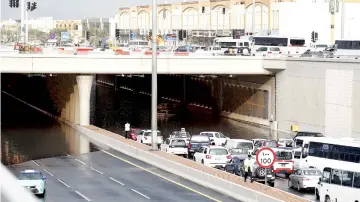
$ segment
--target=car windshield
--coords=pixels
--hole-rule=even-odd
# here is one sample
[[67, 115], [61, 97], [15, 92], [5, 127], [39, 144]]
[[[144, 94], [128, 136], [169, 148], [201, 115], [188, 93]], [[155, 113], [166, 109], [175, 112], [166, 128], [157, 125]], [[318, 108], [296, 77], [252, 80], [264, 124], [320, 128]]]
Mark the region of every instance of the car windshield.
[[290, 151], [277, 151], [276, 154], [276, 160], [292, 160], [292, 152]]
[[191, 142], [194, 143], [206, 143], [210, 142], [208, 136], [194, 136], [191, 138]]
[[203, 136], [213, 137], [214, 136], [213, 133], [201, 133], [202, 137]]
[[173, 140], [171, 144], [173, 146], [186, 146], [186, 144], [185, 140]]
[[315, 176], [317, 176], [321, 175], [321, 172], [318, 170], [305, 170], [303, 171], [304, 175]]
[[277, 147], [277, 142], [275, 141], [266, 141], [264, 145], [266, 147], [273, 147], [271, 148]]
[[227, 155], [228, 153], [229, 152], [225, 149], [218, 148], [220, 149], [210, 149], [209, 154], [212, 155]]
[[20, 180], [38, 180], [42, 179], [42, 175], [39, 173], [21, 173], [19, 177]]
[[189, 138], [191, 136], [189, 132], [175, 131], [177, 132], [173, 132], [172, 135], [172, 136], [182, 138]]
[[[152, 134], [152, 132], [146, 132], [145, 131], [144, 136], [151, 136]], [[159, 132], [157, 132], [157, 135], [160, 136], [162, 134]]]

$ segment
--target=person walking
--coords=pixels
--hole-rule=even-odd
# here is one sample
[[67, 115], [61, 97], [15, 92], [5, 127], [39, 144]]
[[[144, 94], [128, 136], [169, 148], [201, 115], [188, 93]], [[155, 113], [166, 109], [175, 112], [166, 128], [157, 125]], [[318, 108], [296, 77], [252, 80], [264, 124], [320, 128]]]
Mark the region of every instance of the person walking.
[[251, 180], [251, 184], [253, 182], [252, 173], [252, 168], [253, 162], [251, 157], [253, 156], [250, 154], [249, 153], [248, 158], [245, 159], [244, 164], [244, 173], [245, 171], [244, 178], [244, 182], [246, 182], [248, 176], [249, 176]]
[[130, 131], [130, 124], [127, 122], [125, 125], [125, 138], [128, 139], [130, 134], [129, 135]]

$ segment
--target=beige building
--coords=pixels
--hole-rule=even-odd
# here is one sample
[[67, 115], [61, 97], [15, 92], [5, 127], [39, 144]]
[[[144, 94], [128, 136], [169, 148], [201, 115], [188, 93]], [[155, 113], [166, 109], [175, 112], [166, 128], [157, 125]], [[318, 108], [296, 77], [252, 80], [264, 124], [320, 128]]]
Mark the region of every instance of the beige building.
[[[181, 29], [187, 30], [187, 35], [194, 43], [207, 44], [215, 37], [220, 35], [225, 36], [230, 36], [233, 30], [240, 29], [245, 32], [252, 32], [266, 35], [270, 30], [271, 34], [280, 35], [304, 37], [307, 41], [312, 31], [319, 32], [322, 41], [332, 43], [335, 39], [340, 37], [341, 21], [341, 0], [255, 0], [255, 26], [253, 31], [252, 26], [253, 11], [252, 0], [199, 0], [195, 1], [180, 2], [171, 4], [159, 4], [157, 9], [158, 11], [158, 35], [175, 34]], [[127, 41], [134, 32], [137, 38], [146, 38], [152, 25], [151, 5], [143, 5], [145, 6], [128, 7], [120, 8], [118, 14], [115, 18], [117, 23], [117, 27], [120, 31], [122, 41]], [[360, 0], [344, 0], [346, 13], [345, 16], [345, 28], [347, 33], [358, 33], [359, 29], [352, 25], [360, 20], [357, 9], [360, 9]], [[338, 9], [334, 14], [330, 14], [331, 4]]]
[[82, 24], [81, 20], [57, 20], [56, 23], [56, 28], [59, 29], [66, 29], [69, 33], [70, 37], [73, 39], [78, 39], [82, 37], [82, 31], [83, 33]]
[[[188, 36], [197, 38], [200, 43], [205, 43], [218, 35], [230, 36], [233, 29], [242, 29], [246, 32], [252, 32], [252, 0], [201, 0], [197, 1], [191, 1], [168, 4], [158, 4], [158, 34], [162, 35], [173, 33], [181, 29], [188, 30]], [[152, 26], [151, 19], [151, 6], [141, 6], [119, 9], [119, 15], [117, 16], [118, 26], [123, 36], [129, 35], [128, 30], [137, 31], [139, 35], [147, 35]], [[261, 32], [278, 28], [278, 25], [270, 22], [277, 21], [278, 14], [271, 9], [272, 4], [278, 4], [278, 0], [256, 0], [255, 9], [255, 28], [254, 32]], [[294, 0], [285, 0], [288, 2]]]

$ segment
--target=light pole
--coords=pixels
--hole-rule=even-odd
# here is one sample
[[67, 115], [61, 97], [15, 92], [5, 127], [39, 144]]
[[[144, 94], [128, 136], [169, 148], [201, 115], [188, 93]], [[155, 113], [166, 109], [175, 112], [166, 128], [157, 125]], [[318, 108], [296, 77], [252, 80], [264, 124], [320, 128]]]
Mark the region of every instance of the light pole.
[[255, 29], [255, 0], [253, 0], [252, 3], [252, 32], [254, 35]]
[[151, 111], [151, 119], [152, 139], [152, 150], [158, 150], [157, 141], [157, 42], [156, 38], [157, 34], [157, 0], [152, 0], [152, 90]]

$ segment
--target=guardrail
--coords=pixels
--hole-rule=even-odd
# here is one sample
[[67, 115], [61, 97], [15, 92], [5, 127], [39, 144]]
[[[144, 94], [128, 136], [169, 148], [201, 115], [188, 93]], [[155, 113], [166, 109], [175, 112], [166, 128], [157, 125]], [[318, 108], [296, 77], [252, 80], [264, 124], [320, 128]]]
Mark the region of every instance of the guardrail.
[[113, 149], [125, 154], [133, 157], [166, 171], [182, 177], [186, 179], [209, 188], [216, 190], [236, 199], [241, 201], [252, 202], [282, 202], [282, 200], [272, 197], [257, 191], [236, 184], [231, 182], [203, 172], [186, 166], [181, 164], [156, 155], [148, 151], [141, 150], [108, 137], [99, 134], [82, 126], [76, 125], [66, 121], [66, 123], [96, 142], [101, 143]]
[[1, 197], [5, 196], [5, 201], [10, 202], [37, 202], [37, 200], [33, 194], [32, 194], [27, 190], [19, 185], [18, 181], [14, 175], [1, 163], [0, 168], [0, 172], [1, 180], [0, 178], [1, 190], [0, 188], [1, 193]]

